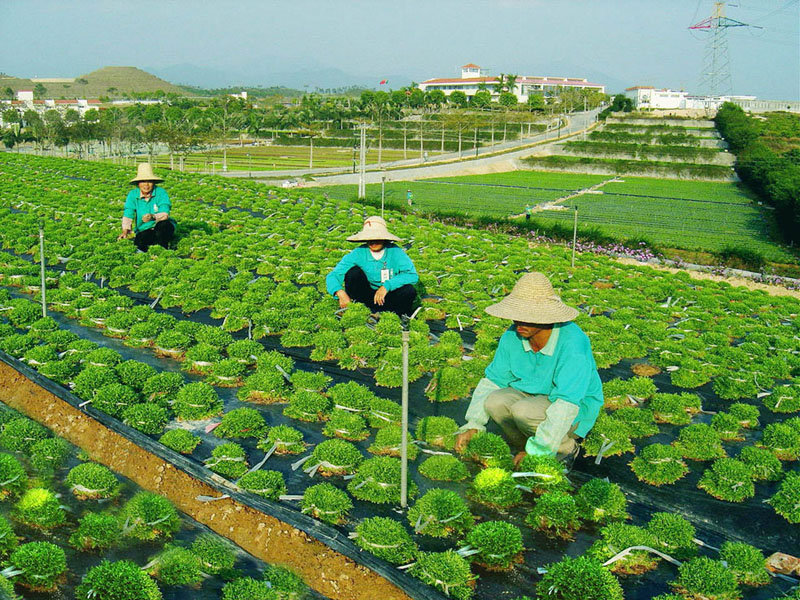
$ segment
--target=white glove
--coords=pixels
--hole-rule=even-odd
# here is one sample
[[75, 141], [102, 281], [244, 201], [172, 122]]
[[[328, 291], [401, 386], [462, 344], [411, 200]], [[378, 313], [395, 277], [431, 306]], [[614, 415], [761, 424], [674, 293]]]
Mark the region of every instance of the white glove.
[[537, 428], [535, 436], [529, 438], [526, 444], [526, 453], [533, 455], [548, 455], [555, 456], [562, 441], [569, 431], [581, 407], [561, 399], [557, 399], [546, 409], [546, 418]]

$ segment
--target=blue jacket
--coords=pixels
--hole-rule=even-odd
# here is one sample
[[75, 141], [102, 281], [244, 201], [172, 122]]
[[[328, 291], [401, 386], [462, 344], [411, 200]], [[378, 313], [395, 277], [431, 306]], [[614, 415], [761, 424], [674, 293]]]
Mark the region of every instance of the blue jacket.
[[[385, 245], [383, 255], [380, 260], [375, 260], [366, 245], [359, 246], [343, 257], [332, 271], [326, 276], [326, 286], [329, 294], [334, 295], [343, 288], [344, 275], [354, 266], [358, 266], [363, 270], [372, 288], [377, 290], [382, 284], [387, 291], [392, 291], [407, 284], [413, 284], [420, 280], [412, 262], [403, 249], [390, 242]], [[389, 271], [389, 279], [381, 283], [381, 272], [384, 268]]]

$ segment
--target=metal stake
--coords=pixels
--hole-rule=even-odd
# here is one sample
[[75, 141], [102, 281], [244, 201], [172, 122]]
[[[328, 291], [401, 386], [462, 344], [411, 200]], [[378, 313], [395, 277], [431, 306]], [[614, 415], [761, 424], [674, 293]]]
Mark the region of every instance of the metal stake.
[[42, 313], [43, 318], [47, 316], [46, 301], [46, 290], [45, 267], [44, 244], [44, 235], [43, 224], [40, 224], [39, 230], [40, 246], [41, 281], [41, 291]]
[[384, 218], [384, 213], [385, 193], [385, 186], [386, 176], [384, 175], [382, 176], [381, 197], [381, 218]]
[[574, 224], [573, 237], [572, 254], [571, 267], [574, 268], [575, 266], [575, 259], [576, 247], [577, 233], [578, 213], [578, 209], [576, 204], [574, 212]]
[[409, 338], [409, 331], [405, 330], [402, 333], [402, 358], [403, 376], [402, 395], [401, 454], [401, 476], [400, 503], [402, 508], [407, 508], [408, 455], [407, 441], [408, 429], [408, 385], [409, 381], [408, 374]]

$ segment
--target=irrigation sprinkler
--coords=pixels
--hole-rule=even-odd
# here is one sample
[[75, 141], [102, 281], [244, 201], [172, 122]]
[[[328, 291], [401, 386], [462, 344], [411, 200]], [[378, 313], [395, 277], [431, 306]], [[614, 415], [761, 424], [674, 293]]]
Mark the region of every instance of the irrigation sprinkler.
[[46, 288], [45, 267], [44, 244], [44, 226], [43, 222], [40, 222], [39, 229], [40, 252], [41, 276], [41, 291], [42, 313], [43, 318], [47, 316], [46, 301]]
[[574, 205], [574, 216], [573, 239], [572, 249], [571, 268], [575, 268], [575, 264], [576, 244], [577, 236], [578, 210], [577, 205]]
[[402, 330], [402, 371], [403, 375], [402, 398], [401, 402], [402, 406], [401, 437], [401, 478], [400, 503], [402, 508], [406, 508], [408, 503], [407, 494], [408, 468], [408, 450], [407, 443], [408, 421], [408, 371], [409, 339], [410, 335], [408, 329]]

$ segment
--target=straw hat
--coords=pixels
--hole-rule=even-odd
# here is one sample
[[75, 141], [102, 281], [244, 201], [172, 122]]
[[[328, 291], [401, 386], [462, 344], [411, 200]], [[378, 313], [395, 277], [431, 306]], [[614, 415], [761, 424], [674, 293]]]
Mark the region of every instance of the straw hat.
[[130, 180], [130, 184], [136, 184], [140, 182], [147, 181], [155, 183], [163, 182], [164, 180], [153, 173], [152, 166], [148, 163], [139, 163], [137, 166], [137, 173], [136, 177]]
[[348, 237], [347, 240], [353, 242], [380, 241], [401, 241], [400, 238], [390, 233], [387, 228], [385, 220], [378, 216], [371, 216], [365, 220], [361, 231]]
[[524, 274], [515, 285], [510, 294], [498, 303], [488, 306], [484, 311], [493, 316], [527, 323], [540, 324], [551, 324], [571, 321], [575, 319], [580, 312], [576, 309], [565, 305], [556, 294], [548, 278], [542, 273], [535, 272]]

